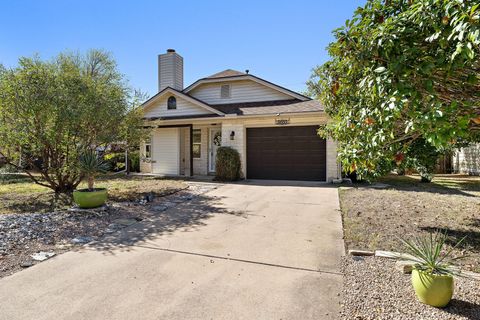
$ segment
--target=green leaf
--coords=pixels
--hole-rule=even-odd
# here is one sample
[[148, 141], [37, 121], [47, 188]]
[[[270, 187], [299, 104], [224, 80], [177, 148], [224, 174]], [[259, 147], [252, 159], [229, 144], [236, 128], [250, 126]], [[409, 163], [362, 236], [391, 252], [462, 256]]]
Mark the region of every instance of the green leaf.
[[382, 73], [386, 71], [387, 69], [385, 67], [381, 66], [377, 68], [373, 71], [377, 73]]

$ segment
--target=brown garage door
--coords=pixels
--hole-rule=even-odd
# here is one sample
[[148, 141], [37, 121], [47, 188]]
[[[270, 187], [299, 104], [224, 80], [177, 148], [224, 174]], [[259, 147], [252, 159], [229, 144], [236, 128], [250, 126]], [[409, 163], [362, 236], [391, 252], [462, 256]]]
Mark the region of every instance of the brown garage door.
[[300, 127], [285, 127], [251, 128], [247, 128], [247, 178], [252, 179], [300, 180], [315, 180], [326, 181], [326, 141], [318, 137], [317, 132], [318, 126], [302, 126]]

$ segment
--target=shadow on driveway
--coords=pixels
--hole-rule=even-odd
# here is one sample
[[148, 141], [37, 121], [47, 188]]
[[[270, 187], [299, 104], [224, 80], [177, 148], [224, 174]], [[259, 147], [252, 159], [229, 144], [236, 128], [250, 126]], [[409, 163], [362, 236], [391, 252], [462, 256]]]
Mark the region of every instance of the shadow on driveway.
[[[192, 232], [205, 225], [205, 221], [219, 214], [243, 215], [243, 212], [236, 212], [227, 210], [219, 206], [222, 197], [214, 197], [204, 194], [193, 196], [192, 200], [186, 201], [163, 211], [156, 212], [154, 208], [163, 204], [161, 202], [149, 204], [144, 210], [148, 211], [147, 218], [112, 234], [104, 236], [102, 239], [89, 243], [88, 248], [114, 254], [113, 250], [129, 251], [130, 247], [139, 243], [154, 239], [161, 235], [170, 234], [179, 229], [182, 229], [186, 232]], [[137, 209], [134, 207], [129, 210]]]

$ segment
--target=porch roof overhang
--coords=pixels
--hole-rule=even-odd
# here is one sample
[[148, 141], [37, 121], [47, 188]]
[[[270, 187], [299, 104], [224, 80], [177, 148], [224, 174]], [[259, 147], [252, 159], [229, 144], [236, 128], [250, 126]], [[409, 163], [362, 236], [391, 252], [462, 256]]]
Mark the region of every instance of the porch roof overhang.
[[145, 118], [145, 124], [144, 128], [153, 128], [165, 126], [186, 126], [192, 124], [202, 124], [221, 123], [225, 121], [233, 121], [231, 120], [240, 121], [255, 118], [267, 118], [291, 116], [292, 117], [311, 117], [318, 118], [316, 117], [328, 119], [328, 117], [325, 112], [321, 111], [311, 111], [307, 112], [293, 112], [275, 113], [271, 113], [248, 115], [244, 115], [228, 114], [224, 116], [200, 117], [197, 116], [193, 117], [177, 117], [174, 119], [170, 118], [166, 119], [162, 118]]

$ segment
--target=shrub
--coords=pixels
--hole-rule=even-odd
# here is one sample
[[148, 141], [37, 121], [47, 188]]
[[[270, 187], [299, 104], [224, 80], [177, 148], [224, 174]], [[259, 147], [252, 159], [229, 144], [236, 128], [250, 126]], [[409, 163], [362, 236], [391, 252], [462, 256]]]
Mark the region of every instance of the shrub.
[[238, 151], [230, 147], [220, 147], [217, 149], [216, 160], [216, 179], [223, 181], [234, 181], [240, 179], [240, 170], [241, 166], [240, 157]]
[[140, 172], [140, 156], [138, 151], [133, 151], [135, 152], [131, 152], [128, 154], [128, 158], [130, 163], [130, 171], [133, 172]]
[[[117, 172], [125, 170], [125, 152], [116, 152], [114, 153], [109, 153], [104, 156], [104, 160], [108, 165], [110, 171]], [[138, 151], [133, 151], [128, 153], [128, 158], [130, 166], [130, 172], [140, 172], [140, 159]]]
[[125, 169], [125, 154], [124, 152], [120, 152], [118, 153], [114, 153], [106, 154], [104, 157], [104, 161], [108, 164], [109, 168], [109, 170], [116, 172], [120, 171]]

